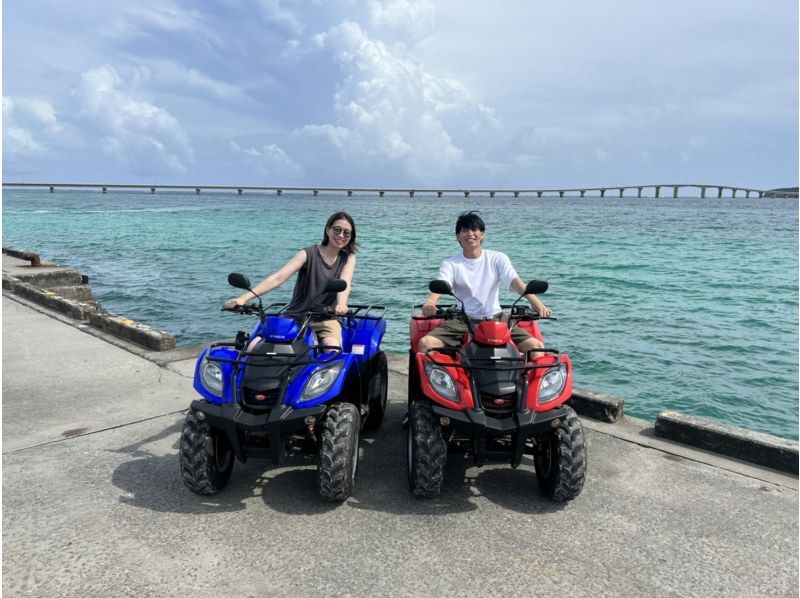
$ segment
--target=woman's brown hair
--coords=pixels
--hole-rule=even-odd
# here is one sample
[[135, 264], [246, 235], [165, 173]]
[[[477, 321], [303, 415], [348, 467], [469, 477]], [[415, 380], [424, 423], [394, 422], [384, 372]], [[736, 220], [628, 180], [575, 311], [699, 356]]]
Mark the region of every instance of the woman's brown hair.
[[327, 221], [323, 233], [323, 238], [321, 244], [323, 246], [327, 245], [329, 241], [326, 231], [331, 227], [336, 220], [343, 219], [347, 220], [350, 225], [352, 230], [349, 242], [344, 249], [348, 254], [355, 254], [360, 248], [360, 244], [356, 242], [356, 227], [353, 219], [350, 215], [343, 211], [339, 211], [331, 215]]

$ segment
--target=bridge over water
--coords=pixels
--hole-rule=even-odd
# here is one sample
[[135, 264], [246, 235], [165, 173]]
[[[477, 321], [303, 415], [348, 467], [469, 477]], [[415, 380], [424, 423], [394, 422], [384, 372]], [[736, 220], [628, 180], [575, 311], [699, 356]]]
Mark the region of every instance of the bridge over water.
[[49, 188], [50, 193], [60, 188], [98, 189], [105, 193], [112, 189], [141, 189], [154, 194], [157, 190], [174, 191], [195, 191], [198, 195], [203, 191], [230, 191], [241, 195], [245, 193], [273, 193], [278, 196], [293, 192], [312, 193], [317, 197], [321, 192], [334, 193], [346, 193], [348, 197], [358, 194], [376, 194], [380, 197], [390, 194], [406, 194], [410, 197], [420, 194], [442, 197], [446, 195], [462, 195], [466, 198], [471, 195], [526, 197], [652, 197], [695, 198], [718, 197], [799, 197], [796, 190], [768, 190], [713, 184], [680, 183], [591, 187], [537, 189], [515, 189], [487, 188], [465, 189], [425, 188], [419, 189], [376, 187], [333, 187], [253, 186], [196, 185], [144, 184], [60, 183], [3, 182], [3, 188]]

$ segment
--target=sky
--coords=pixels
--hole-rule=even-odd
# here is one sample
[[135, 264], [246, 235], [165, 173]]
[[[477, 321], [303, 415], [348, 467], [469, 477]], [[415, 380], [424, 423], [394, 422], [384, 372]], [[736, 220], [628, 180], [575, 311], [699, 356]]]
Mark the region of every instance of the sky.
[[371, 0], [359, 1], [223, 0], [200, 2], [178, 0], [7, 0], [2, 7], [2, 86], [3, 182], [49, 182], [437, 188], [541, 188], [673, 183], [708, 183], [763, 189], [798, 185], [798, 5], [796, 0], [496, 0]]

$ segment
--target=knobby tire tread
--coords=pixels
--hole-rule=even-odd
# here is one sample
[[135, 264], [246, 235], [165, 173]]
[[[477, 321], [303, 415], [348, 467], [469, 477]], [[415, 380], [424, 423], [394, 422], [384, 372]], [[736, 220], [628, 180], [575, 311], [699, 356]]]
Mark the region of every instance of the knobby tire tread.
[[360, 416], [357, 408], [349, 403], [334, 403], [328, 410], [321, 438], [318, 466], [318, 486], [320, 494], [325, 501], [344, 501], [351, 495], [354, 485], [354, 480], [351, 474], [353, 465], [352, 459], [357, 459], [358, 446], [354, 446], [357, 440], [360, 423]]
[[412, 435], [413, 447], [411, 469], [409, 473], [409, 479], [412, 492], [416, 495], [426, 498], [432, 498], [437, 496], [441, 493], [444, 477], [447, 454], [447, 446], [442, 434], [439, 423], [428, 404], [421, 402], [416, 402], [411, 405], [411, 421], [408, 434]]
[[555, 435], [556, 439], [553, 456], [554, 461], [551, 465], [549, 475], [545, 477], [541, 472], [543, 465], [541, 456], [534, 459], [538, 478], [541, 488], [555, 501], [569, 501], [578, 496], [583, 488], [586, 472], [587, 458], [582, 426], [578, 417], [572, 408], [567, 407], [567, 414], [558, 427], [550, 433]]
[[182, 430], [180, 442], [180, 463], [182, 476], [185, 484], [191, 491], [197, 494], [206, 496], [216, 494], [224, 488], [230, 476], [233, 465], [233, 457], [231, 448], [227, 445], [227, 450], [231, 452], [229, 465], [223, 470], [218, 470], [214, 453], [213, 436], [214, 432], [207, 423], [199, 420], [191, 410], [186, 416]]

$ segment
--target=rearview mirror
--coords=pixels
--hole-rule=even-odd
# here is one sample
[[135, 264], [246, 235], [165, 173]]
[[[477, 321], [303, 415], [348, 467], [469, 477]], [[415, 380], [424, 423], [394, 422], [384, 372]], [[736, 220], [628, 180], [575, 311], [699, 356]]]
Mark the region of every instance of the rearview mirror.
[[249, 279], [246, 275], [238, 273], [230, 273], [227, 280], [230, 285], [234, 287], [246, 290], [250, 290], [251, 288]]
[[525, 288], [524, 295], [533, 294], [541, 294], [545, 293], [549, 289], [549, 285], [546, 281], [536, 280], [532, 280], [527, 283]]
[[429, 285], [429, 292], [440, 295], [452, 295], [452, 287], [448, 282], [443, 280], [438, 279], [430, 282]]
[[344, 291], [347, 287], [347, 281], [340, 279], [333, 279], [328, 281], [327, 282], [324, 289], [324, 293], [336, 293]]

